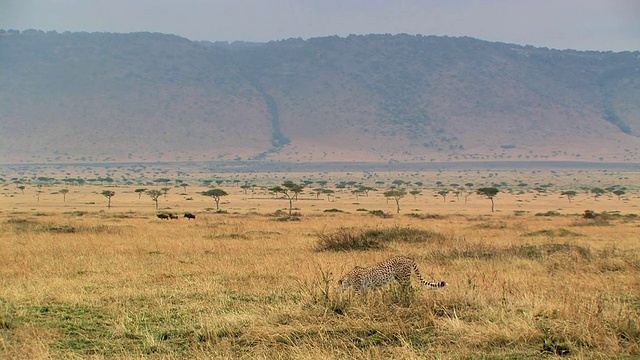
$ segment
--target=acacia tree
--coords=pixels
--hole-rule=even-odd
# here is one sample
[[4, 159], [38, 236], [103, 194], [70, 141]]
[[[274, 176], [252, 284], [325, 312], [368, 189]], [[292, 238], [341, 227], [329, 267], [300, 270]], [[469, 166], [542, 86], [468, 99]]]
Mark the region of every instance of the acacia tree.
[[334, 192], [333, 190], [329, 189], [322, 189], [321, 193], [326, 194], [328, 202], [329, 201], [331, 201], [330, 198]]
[[160, 178], [153, 181], [160, 184], [162, 184], [167, 185], [171, 180], [167, 178]]
[[292, 203], [294, 198], [298, 199], [297, 198], [298, 194], [302, 192], [305, 186], [299, 184], [295, 184], [291, 182], [285, 182], [280, 186], [276, 186], [269, 189], [271, 191], [277, 194], [280, 193], [284, 194], [288, 198], [289, 202], [289, 217], [292, 213]]
[[140, 200], [142, 193], [146, 192], [148, 190], [145, 188], [139, 188], [134, 190], [135, 193], [138, 193], [139, 197]]
[[112, 207], [111, 206], [111, 199], [115, 194], [115, 192], [110, 190], [103, 190], [101, 194], [107, 198], [108, 200], [108, 208]]
[[395, 189], [391, 190], [385, 191], [383, 195], [387, 198], [392, 198], [395, 200], [397, 208], [397, 213], [401, 212], [400, 211], [400, 207], [399, 203], [400, 199], [404, 197], [406, 195], [406, 191], [403, 189]]
[[612, 193], [616, 195], [619, 201], [622, 198], [620, 197], [626, 193], [624, 190], [618, 189], [619, 190], [614, 190]]
[[590, 191], [594, 196], [594, 200], [597, 200], [597, 198], [604, 194], [606, 191], [598, 187], [594, 187], [596, 188], [592, 188]]
[[365, 197], [369, 197], [368, 196], [369, 191], [378, 191], [375, 188], [367, 186], [359, 186], [358, 189], [359, 190], [366, 195], [365, 196]]
[[445, 189], [440, 191], [439, 190], [438, 195], [439, 195], [443, 197], [443, 201], [446, 202], [446, 196], [448, 195], [449, 191], [450, 190]]
[[214, 200], [216, 204], [216, 209], [218, 212], [219, 208], [219, 205], [220, 197], [228, 195], [229, 194], [225, 191], [221, 189], [211, 189], [201, 193], [202, 195], [212, 197]]
[[[159, 190], [154, 189], [147, 191], [146, 190], [146, 194], [154, 201], [156, 210], [158, 209], [158, 199], [162, 194], [163, 193]], [[142, 193], [141, 191], [140, 194]]]
[[359, 196], [365, 193], [361, 190], [359, 189], [355, 189], [350, 192], [356, 196], [356, 201], [359, 201]]
[[414, 189], [409, 192], [412, 196], [413, 194], [414, 201], [416, 200], [416, 196], [420, 194], [421, 194], [422, 191], [417, 189]]
[[161, 188], [161, 190], [163, 194], [165, 199], [166, 199], [167, 195], [167, 194], [170, 189], [169, 187], [165, 187]]
[[570, 191], [562, 191], [561, 194], [562, 196], [566, 196], [569, 202], [570, 203], [571, 203], [571, 199], [577, 195], [577, 192], [572, 190], [568, 190]]
[[59, 192], [60, 193], [63, 195], [63, 202], [66, 202], [66, 195], [69, 191], [68, 189], [64, 188], [62, 189], [60, 189]]
[[494, 212], [494, 203], [493, 198], [497, 195], [499, 191], [497, 188], [493, 187], [489, 187], [487, 188], [480, 188], [476, 190], [477, 194], [485, 196], [489, 199], [491, 200], [491, 211]]

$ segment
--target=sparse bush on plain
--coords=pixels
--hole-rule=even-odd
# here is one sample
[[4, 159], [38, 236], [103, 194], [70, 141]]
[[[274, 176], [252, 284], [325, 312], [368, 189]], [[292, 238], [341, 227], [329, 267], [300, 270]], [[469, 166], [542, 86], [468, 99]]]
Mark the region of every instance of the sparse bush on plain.
[[365, 230], [363, 235], [367, 237], [380, 240], [386, 242], [431, 242], [442, 243], [448, 239], [445, 235], [433, 231], [408, 227], [395, 226], [390, 228], [374, 229]]
[[321, 251], [342, 251], [361, 250], [382, 249], [385, 245], [378, 239], [370, 238], [366, 236], [363, 230], [359, 229], [341, 227], [329, 233], [322, 232], [317, 235], [318, 239], [316, 245], [316, 250]]
[[320, 251], [338, 251], [361, 250], [381, 249], [385, 247], [387, 243], [394, 242], [403, 242], [412, 243], [429, 242], [442, 243], [448, 239], [445, 235], [433, 231], [404, 227], [396, 227], [387, 228], [365, 229], [349, 228], [341, 227], [332, 232], [328, 233], [322, 232], [317, 235], [318, 239], [316, 249]]
[[446, 217], [446, 216], [438, 214], [424, 214], [410, 213], [405, 216], [422, 220], [429, 220], [433, 219], [438, 220], [447, 218]]
[[384, 218], [389, 218], [394, 217], [390, 214], [385, 213], [383, 210], [369, 210], [369, 212], [368, 213], [372, 215], [377, 216]]
[[583, 236], [582, 234], [571, 231], [563, 228], [557, 229], [548, 229], [525, 233], [523, 236], [528, 237], [540, 236], [557, 237], [576, 237]]
[[544, 216], [548, 217], [555, 216], [561, 216], [561, 214], [560, 213], [556, 211], [551, 210], [543, 213], [536, 213], [535, 216]]
[[578, 227], [585, 226], [610, 226], [612, 225], [610, 221], [604, 218], [600, 217], [597, 217], [593, 219], [578, 219], [572, 223], [572, 226]]
[[527, 259], [540, 259], [559, 254], [577, 254], [579, 258], [589, 260], [594, 257], [590, 248], [573, 244], [563, 243], [535, 244], [514, 245], [507, 247], [500, 247], [482, 243], [476, 243], [474, 244], [466, 244], [446, 250], [440, 250], [436, 251], [436, 258], [445, 259], [481, 259], [485, 260], [496, 259], [518, 258]]
[[484, 222], [476, 224], [471, 227], [474, 229], [488, 229], [493, 230], [506, 229], [508, 226], [506, 222], [502, 221], [490, 221], [488, 222]]

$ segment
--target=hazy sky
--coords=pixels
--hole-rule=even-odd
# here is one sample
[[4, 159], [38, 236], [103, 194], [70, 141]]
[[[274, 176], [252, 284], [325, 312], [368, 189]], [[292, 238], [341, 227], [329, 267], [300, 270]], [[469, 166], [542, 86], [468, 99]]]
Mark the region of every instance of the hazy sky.
[[0, 0], [0, 28], [23, 30], [31, 28], [40, 30], [128, 32], [145, 31], [175, 34], [194, 40], [229, 41], [265, 41], [296, 37], [306, 38], [319, 36], [379, 33], [466, 36], [489, 40], [563, 49], [600, 50], [640, 50], [640, 0], [308, 0]]

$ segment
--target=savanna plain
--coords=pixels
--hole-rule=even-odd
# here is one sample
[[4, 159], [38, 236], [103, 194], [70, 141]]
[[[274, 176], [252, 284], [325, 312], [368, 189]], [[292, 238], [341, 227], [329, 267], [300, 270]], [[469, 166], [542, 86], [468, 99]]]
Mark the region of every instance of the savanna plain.
[[[28, 169], [3, 169], [0, 201], [0, 357], [9, 359], [90, 358], [117, 358], [378, 359], [469, 358], [638, 358], [640, 354], [640, 173], [633, 171], [580, 170], [510, 170], [398, 172], [236, 173], [217, 174], [187, 170], [51, 168]], [[396, 254], [414, 258], [425, 280], [446, 281], [445, 288], [427, 289], [412, 278], [412, 289], [392, 285], [360, 294], [338, 288], [337, 281], [355, 266], [371, 266]], [[305, 186], [295, 199], [269, 189], [290, 182]], [[201, 193], [214, 188], [225, 190], [218, 203]], [[500, 190], [492, 200], [476, 191], [485, 186]], [[396, 200], [384, 193], [403, 188], [406, 192]], [[157, 204], [146, 193], [164, 188]], [[157, 213], [174, 213], [180, 218], [168, 220], [158, 218]], [[187, 212], [197, 215], [194, 220], [182, 217]], [[112, 192], [109, 208], [105, 191]], [[584, 217], [585, 210], [593, 211], [594, 216]]]

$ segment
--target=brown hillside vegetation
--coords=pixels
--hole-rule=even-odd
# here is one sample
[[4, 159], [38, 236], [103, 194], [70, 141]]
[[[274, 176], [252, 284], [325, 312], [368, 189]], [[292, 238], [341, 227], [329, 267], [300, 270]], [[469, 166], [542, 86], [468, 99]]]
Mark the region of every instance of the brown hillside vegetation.
[[175, 36], [159, 34], [59, 33], [0, 31], [1, 92], [0, 97], [0, 163], [164, 161], [256, 159], [287, 161], [421, 161], [532, 160], [639, 161], [640, 130], [640, 60], [637, 52], [610, 53], [554, 50], [460, 38], [399, 35], [377, 35], [284, 40], [261, 44], [196, 42]]
[[[640, 272], [638, 172], [632, 171], [439, 171], [420, 173], [310, 173], [198, 174], [158, 168], [141, 170], [122, 168], [102, 175], [100, 168], [51, 168], [32, 177], [24, 170], [3, 170], [0, 197], [0, 358], [228, 358], [369, 359], [478, 358], [529, 358], [567, 356], [578, 358], [631, 358], [640, 356]], [[393, 285], [361, 295], [339, 289], [336, 281], [355, 266], [369, 266], [395, 255], [412, 256], [426, 280], [447, 281], [446, 288], [424, 289], [412, 278], [412, 291]], [[288, 182], [307, 185], [292, 204], [293, 216], [288, 216], [289, 200], [267, 189]], [[491, 213], [489, 200], [475, 193], [475, 188], [497, 185], [496, 212]], [[382, 194], [396, 185], [407, 190], [397, 214], [395, 202]], [[211, 198], [202, 195], [210, 183], [229, 194], [221, 197], [219, 212]], [[136, 189], [169, 189], [159, 199], [158, 212], [149, 196]], [[178, 213], [179, 220], [162, 220], [156, 213]], [[364, 185], [377, 188], [365, 194], [352, 191]], [[66, 183], [47, 171], [69, 173]], [[108, 209], [103, 190], [115, 192]], [[454, 182], [463, 182], [464, 192], [456, 196]], [[570, 202], [561, 192], [577, 190]], [[586, 209], [594, 210], [595, 218], [583, 218]], [[195, 221], [181, 217], [186, 211], [196, 215]], [[605, 190], [599, 197], [591, 190], [597, 187]], [[320, 186], [333, 193], [315, 191]]]

